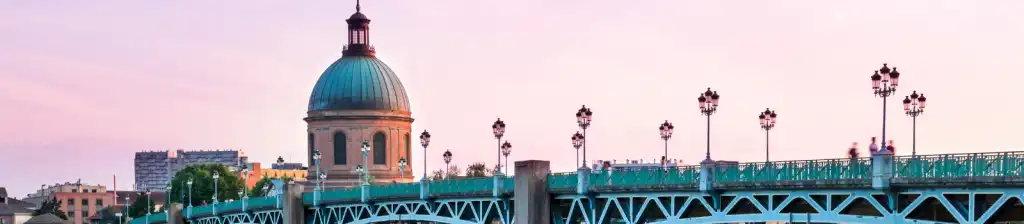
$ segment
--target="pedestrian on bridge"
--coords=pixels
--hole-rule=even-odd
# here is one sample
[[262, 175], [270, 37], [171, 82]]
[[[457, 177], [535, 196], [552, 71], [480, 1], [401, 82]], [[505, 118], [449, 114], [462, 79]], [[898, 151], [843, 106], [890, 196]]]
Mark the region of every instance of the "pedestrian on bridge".
[[876, 142], [876, 137], [872, 137], [870, 141], [871, 143], [869, 146], [870, 153], [873, 155], [879, 151], [879, 147]]
[[859, 156], [858, 150], [857, 147], [857, 142], [853, 142], [848, 152], [849, 158], [854, 159], [858, 158]]
[[896, 153], [895, 150], [895, 149], [893, 145], [893, 140], [889, 140], [888, 142], [888, 146], [887, 144], [886, 149], [894, 154]]

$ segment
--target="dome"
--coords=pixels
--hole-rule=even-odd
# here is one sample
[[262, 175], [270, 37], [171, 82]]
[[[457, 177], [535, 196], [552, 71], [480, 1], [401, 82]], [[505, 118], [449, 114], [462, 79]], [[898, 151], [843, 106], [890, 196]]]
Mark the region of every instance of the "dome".
[[309, 101], [308, 112], [327, 110], [384, 110], [410, 112], [410, 108], [406, 91], [397, 76], [385, 63], [373, 56], [343, 56], [326, 69], [315, 85]]

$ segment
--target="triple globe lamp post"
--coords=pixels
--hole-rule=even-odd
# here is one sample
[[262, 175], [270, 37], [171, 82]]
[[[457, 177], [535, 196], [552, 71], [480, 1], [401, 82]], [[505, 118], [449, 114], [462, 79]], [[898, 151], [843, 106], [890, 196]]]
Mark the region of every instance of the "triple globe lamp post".
[[668, 142], [671, 138], [673, 134], [674, 130], [674, 125], [667, 120], [664, 120], [666, 121], [659, 126], [660, 136], [664, 141], [664, 152], [663, 161], [667, 166], [668, 156]]
[[428, 176], [427, 175], [427, 152], [427, 148], [429, 144], [431, 136], [429, 132], [425, 130], [421, 133], [420, 137], [420, 141], [421, 145], [422, 146], [424, 151], [423, 162], [423, 173], [422, 180], [426, 180]]
[[926, 104], [926, 97], [922, 94], [918, 94], [915, 90], [908, 96], [906, 96], [903, 102], [905, 112], [908, 116], [912, 118], [912, 156], [916, 156], [916, 119], [919, 115], [923, 114]]
[[506, 125], [499, 117], [492, 125], [493, 136], [497, 139], [498, 146], [497, 157], [497, 161], [498, 166], [496, 168], [495, 174], [500, 176], [501, 172], [501, 158], [503, 149], [503, 145], [501, 141], [502, 137], [504, 136]]
[[[578, 126], [582, 129], [582, 134], [580, 139], [583, 150], [581, 164], [581, 169], [586, 169], [586, 131], [590, 125], [592, 120], [592, 110], [584, 105], [575, 114], [577, 121]], [[575, 143], [575, 135], [574, 137], [574, 145]]]
[[873, 94], [878, 97], [882, 98], [883, 104], [882, 110], [883, 114], [882, 119], [882, 138], [880, 152], [885, 152], [890, 153], [886, 146], [886, 120], [887, 98], [895, 93], [899, 84], [900, 73], [899, 73], [894, 66], [891, 70], [884, 62], [883, 67], [875, 71], [873, 75], [871, 75]]
[[776, 123], [777, 114], [773, 110], [765, 108], [767, 109], [758, 115], [760, 126], [765, 132], [766, 136], [765, 148], [766, 152], [766, 162], [769, 162], [769, 133], [774, 127]]
[[711, 117], [717, 110], [718, 105], [720, 96], [716, 91], [712, 91], [710, 87], [705, 92], [701, 93], [699, 97], [697, 98], [700, 111], [703, 115], [707, 117], [707, 140], [706, 157], [704, 162], [712, 162], [710, 155], [710, 127]]

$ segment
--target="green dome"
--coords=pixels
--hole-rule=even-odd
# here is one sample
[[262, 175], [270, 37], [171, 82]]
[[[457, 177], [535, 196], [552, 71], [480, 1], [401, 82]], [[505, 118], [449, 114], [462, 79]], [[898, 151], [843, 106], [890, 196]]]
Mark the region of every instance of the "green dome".
[[310, 98], [308, 108], [309, 112], [325, 110], [384, 110], [410, 112], [408, 97], [404, 88], [397, 76], [385, 63], [373, 56], [343, 56], [326, 69], [315, 85]]

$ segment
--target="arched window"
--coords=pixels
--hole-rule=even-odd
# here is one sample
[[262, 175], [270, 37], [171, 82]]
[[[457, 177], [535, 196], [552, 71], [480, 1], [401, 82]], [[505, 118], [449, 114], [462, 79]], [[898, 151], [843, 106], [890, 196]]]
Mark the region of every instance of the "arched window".
[[372, 148], [373, 158], [373, 163], [380, 165], [386, 165], [386, 152], [387, 146], [385, 133], [379, 132], [373, 136], [373, 144]]
[[312, 133], [308, 133], [308, 152], [309, 150], [308, 156], [309, 154], [308, 163], [310, 167], [312, 167], [314, 163], [313, 162], [313, 154], [315, 147], [314, 143], [315, 139], [315, 135]]
[[342, 132], [336, 132], [333, 137], [333, 141], [334, 147], [333, 145], [334, 164], [338, 165], [342, 165], [347, 164], [347, 136]]
[[410, 135], [411, 134], [407, 133], [405, 135], [405, 149], [406, 153], [404, 158], [406, 159], [407, 163], [411, 167], [411, 142]]

